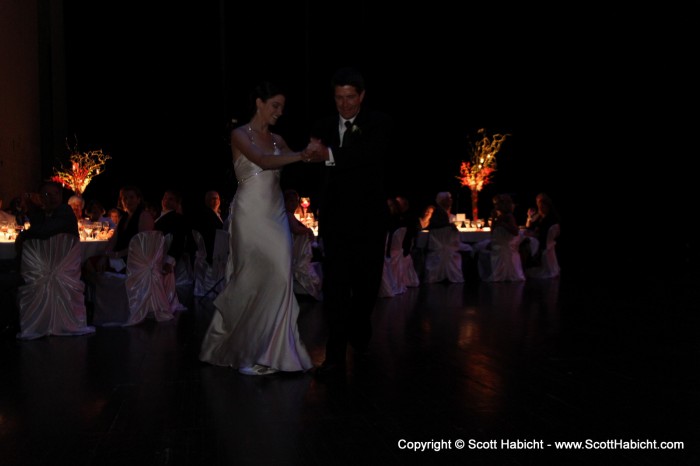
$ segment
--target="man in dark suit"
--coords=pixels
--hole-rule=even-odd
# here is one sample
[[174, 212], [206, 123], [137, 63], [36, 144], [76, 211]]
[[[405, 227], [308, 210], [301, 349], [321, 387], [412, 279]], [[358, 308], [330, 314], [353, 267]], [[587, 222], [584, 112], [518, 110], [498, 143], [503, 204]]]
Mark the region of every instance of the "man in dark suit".
[[[347, 68], [337, 71], [331, 82], [338, 114], [318, 121], [312, 131], [310, 144], [304, 156], [306, 161], [324, 161], [324, 183], [319, 202], [319, 233], [323, 246], [323, 286], [324, 304], [329, 326], [329, 336], [326, 347], [326, 358], [317, 375], [345, 374], [347, 344], [351, 346], [357, 355], [366, 355], [371, 335], [371, 314], [376, 302], [382, 275], [388, 216], [384, 178], [393, 125], [389, 116], [361, 107], [366, 93], [363, 76], [354, 69]], [[361, 226], [348, 217], [359, 209], [363, 215]]]
[[15, 241], [15, 246], [17, 254], [16, 258], [17, 264], [21, 264], [21, 253], [23, 242], [28, 239], [47, 239], [58, 234], [66, 233], [79, 237], [78, 223], [72, 209], [68, 204], [63, 202], [63, 189], [61, 185], [55, 182], [47, 181], [40, 186], [39, 193], [26, 194], [21, 199], [22, 210], [27, 213], [31, 227], [20, 232]]
[[198, 230], [203, 239], [207, 254], [206, 260], [211, 265], [213, 262], [213, 253], [216, 234], [216, 230], [224, 229], [224, 221], [220, 213], [220, 208], [221, 200], [218, 191], [206, 191], [204, 205], [198, 212], [193, 225], [193, 229]]
[[181, 206], [182, 198], [178, 191], [170, 189], [165, 191], [161, 203], [162, 210], [160, 215], [155, 221], [155, 229], [163, 232], [164, 236], [170, 234], [172, 235], [172, 240], [165, 259], [163, 268], [166, 273], [174, 271], [176, 264], [187, 250], [188, 246], [192, 241], [187, 238], [191, 236], [191, 228], [190, 223], [186, 217], [181, 213]]

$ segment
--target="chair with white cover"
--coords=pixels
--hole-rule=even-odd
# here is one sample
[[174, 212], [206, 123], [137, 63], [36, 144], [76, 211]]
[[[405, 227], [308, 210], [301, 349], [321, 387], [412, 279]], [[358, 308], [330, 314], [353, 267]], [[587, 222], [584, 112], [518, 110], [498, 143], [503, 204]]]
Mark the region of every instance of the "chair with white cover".
[[[406, 288], [403, 284], [398, 267], [392, 267], [391, 244], [388, 247], [388, 255], [385, 253], [382, 277], [378, 294], [378, 297], [382, 298], [395, 296], [405, 292]], [[392, 234], [392, 245], [395, 239]], [[388, 240], [388, 235], [385, 245]]]
[[446, 280], [452, 283], [464, 283], [464, 278], [462, 268], [462, 258], [461, 253], [464, 249], [461, 243], [459, 231], [453, 226], [430, 229], [428, 236], [428, 242], [424, 270], [424, 283], [434, 283]]
[[159, 322], [171, 320], [174, 316], [166, 291], [163, 271], [164, 239], [162, 232], [156, 230], [140, 232], [132, 238], [129, 244], [125, 284], [129, 303], [129, 318], [125, 325], [129, 326], [139, 324], [148, 317], [152, 317]]
[[403, 244], [407, 229], [406, 227], [399, 227], [392, 234], [387, 257], [385, 254], [383, 274], [380, 288], [379, 297], [389, 297], [404, 293], [408, 287], [415, 287], [419, 286], [420, 282], [418, 275], [413, 263], [413, 259], [411, 254], [404, 256]]
[[[413, 256], [411, 254], [403, 255], [403, 247], [400, 251], [399, 262], [399, 267], [403, 273], [403, 282], [406, 287], [420, 287], [420, 281], [417, 270], [413, 260]], [[404, 236], [406, 234], [404, 231]]]
[[521, 281], [525, 280], [519, 249], [519, 246], [522, 239], [521, 235], [513, 235], [504, 228], [497, 227], [492, 230], [492, 235], [491, 240], [487, 240], [481, 243], [478, 252], [477, 266], [480, 279], [486, 282]]
[[[178, 265], [189, 260], [185, 257], [176, 261], [173, 267], [173, 272], [168, 274], [164, 275], [163, 279], [164, 283], [164, 287], [168, 301], [170, 302], [170, 308], [172, 312], [175, 312], [187, 310], [187, 307], [180, 302], [177, 292], [177, 283], [178, 279], [177, 277]], [[172, 241], [173, 235], [169, 233], [164, 238], [164, 257], [166, 257]]]
[[207, 251], [203, 238], [200, 232], [196, 230], [192, 230], [192, 232], [197, 250], [194, 262], [194, 296], [203, 297], [213, 293], [215, 297], [223, 289], [227, 282], [227, 265], [229, 257], [230, 245], [230, 233], [225, 230], [216, 230], [216, 234], [214, 244], [214, 250], [212, 256], [212, 263], [210, 264], [206, 261]]
[[129, 243], [126, 270], [125, 274], [106, 272], [97, 275], [95, 298], [94, 324], [106, 326], [115, 325], [129, 326], [138, 324], [151, 317], [160, 322], [171, 320], [174, 316], [165, 288], [163, 271], [164, 239], [162, 232], [156, 230], [141, 232], [134, 236]]
[[294, 282], [293, 285], [295, 294], [308, 294], [318, 301], [322, 301], [322, 275], [321, 264], [318, 262], [313, 262], [313, 238], [307, 234], [293, 235], [292, 262], [292, 269]]
[[29, 340], [51, 335], [61, 336], [89, 334], [95, 332], [95, 328], [87, 325], [86, 310], [84, 296], [85, 285], [80, 279], [82, 254], [78, 236], [63, 233], [44, 240], [30, 239], [25, 241], [22, 248], [21, 271], [25, 284], [19, 287], [17, 297], [19, 311], [20, 331], [16, 338]]
[[533, 278], [548, 279], [558, 277], [560, 274], [560, 269], [556, 253], [556, 245], [560, 232], [560, 224], [553, 224], [548, 228], [546, 243], [545, 247], [541, 254], [541, 265], [534, 267], [530, 267], [525, 270], [526, 277]]

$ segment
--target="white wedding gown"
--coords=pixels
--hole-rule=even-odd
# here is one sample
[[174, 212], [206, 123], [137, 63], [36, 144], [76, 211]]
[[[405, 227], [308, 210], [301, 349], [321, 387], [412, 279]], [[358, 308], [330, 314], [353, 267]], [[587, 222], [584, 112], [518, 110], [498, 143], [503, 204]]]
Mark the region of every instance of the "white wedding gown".
[[233, 164], [239, 184], [232, 203], [231, 235], [229, 263], [232, 273], [230, 281], [214, 301], [215, 311], [200, 351], [200, 360], [216, 365], [243, 368], [257, 364], [283, 371], [303, 371], [313, 367], [311, 359], [299, 336], [297, 325], [299, 306], [293, 291], [292, 265], [292, 240], [279, 182], [280, 170], [263, 170], [242, 155]]

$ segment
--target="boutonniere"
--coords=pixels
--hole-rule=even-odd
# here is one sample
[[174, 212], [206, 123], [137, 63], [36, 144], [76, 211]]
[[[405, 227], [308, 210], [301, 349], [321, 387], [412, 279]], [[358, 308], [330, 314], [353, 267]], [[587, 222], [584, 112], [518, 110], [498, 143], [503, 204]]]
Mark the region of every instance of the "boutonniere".
[[361, 130], [360, 127], [353, 123], [350, 130], [352, 134], [358, 133], [356, 134], [361, 134]]

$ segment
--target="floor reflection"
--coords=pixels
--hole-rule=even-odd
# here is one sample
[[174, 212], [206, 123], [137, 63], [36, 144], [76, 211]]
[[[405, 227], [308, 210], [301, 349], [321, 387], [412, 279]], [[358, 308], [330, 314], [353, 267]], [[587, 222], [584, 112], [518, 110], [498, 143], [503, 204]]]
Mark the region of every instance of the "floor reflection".
[[[76, 337], [49, 337], [31, 341], [0, 339], [0, 464], [83, 464], [87, 465], [232, 464], [464, 464], [553, 464], [545, 453], [514, 451], [445, 451], [420, 454], [398, 448], [398, 441], [541, 438], [548, 441], [593, 438], [653, 438], [686, 441], [689, 447], [698, 443], [690, 430], [695, 396], [692, 374], [672, 367], [694, 367], [697, 293], [681, 284], [670, 290], [660, 285], [624, 287], [563, 278], [513, 283], [484, 283], [470, 277], [462, 284], [437, 283], [410, 289], [402, 295], [377, 301], [369, 357], [361, 358], [350, 352], [346, 377], [323, 381], [310, 374], [278, 374], [266, 377], [243, 376], [233, 369], [211, 366], [198, 361], [199, 346], [213, 314], [211, 299], [195, 299], [171, 322], [148, 321], [132, 328], [98, 328], [96, 334]], [[321, 302], [300, 300], [299, 332], [315, 363], [321, 364], [327, 331]], [[670, 452], [605, 451], [597, 459], [604, 464], [686, 465]]]

